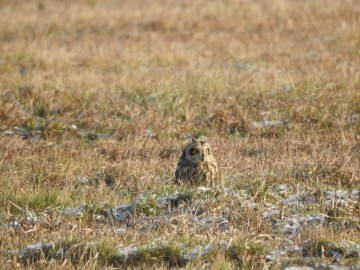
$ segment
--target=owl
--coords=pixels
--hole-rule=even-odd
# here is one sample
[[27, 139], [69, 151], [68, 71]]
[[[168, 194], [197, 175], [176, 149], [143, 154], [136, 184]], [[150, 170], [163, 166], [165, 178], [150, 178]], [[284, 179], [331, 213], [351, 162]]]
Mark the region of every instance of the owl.
[[180, 157], [177, 166], [175, 173], [176, 183], [181, 183], [181, 182], [193, 184], [198, 185], [205, 185], [213, 187], [220, 182], [220, 179], [217, 164], [212, 152], [211, 148], [205, 137], [198, 138], [200, 139], [193, 138], [191, 142], [187, 144]]

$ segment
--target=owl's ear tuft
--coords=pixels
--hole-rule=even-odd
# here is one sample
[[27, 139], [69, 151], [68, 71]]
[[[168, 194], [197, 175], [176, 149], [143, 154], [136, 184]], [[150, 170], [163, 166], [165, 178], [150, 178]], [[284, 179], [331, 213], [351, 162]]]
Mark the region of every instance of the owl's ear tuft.
[[207, 137], [205, 136], [200, 136], [198, 139], [199, 142], [203, 143], [207, 142]]
[[198, 142], [198, 141], [194, 136], [192, 139], [192, 142]]

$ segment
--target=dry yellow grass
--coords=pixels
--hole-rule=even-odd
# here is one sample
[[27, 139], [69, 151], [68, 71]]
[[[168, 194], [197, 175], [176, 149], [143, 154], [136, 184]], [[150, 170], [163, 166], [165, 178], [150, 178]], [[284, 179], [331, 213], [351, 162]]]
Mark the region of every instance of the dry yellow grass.
[[[10, 256], [8, 252], [37, 242], [68, 241], [80, 246], [87, 242], [99, 246], [86, 254], [83, 259], [48, 261], [44, 259], [27, 267], [70, 269], [77, 266], [87, 268], [114, 267], [110, 259], [115, 247], [149, 244], [156, 239], [183, 242], [189, 245], [215, 243], [221, 240], [232, 241], [232, 247], [204, 260], [200, 258], [181, 267], [198, 268], [206, 262], [211, 269], [245, 268], [249, 269], [282, 268], [289, 265], [311, 265], [311, 261], [289, 254], [272, 263], [265, 257], [270, 251], [288, 246], [289, 237], [264, 216], [270, 204], [278, 206], [282, 213], [275, 223], [293, 215], [324, 214], [330, 221], [323, 226], [304, 225], [298, 234], [291, 239], [293, 244], [303, 247], [308, 243], [350, 241], [360, 244], [359, 229], [359, 198], [340, 206], [333, 201], [327, 205], [326, 192], [341, 190], [353, 193], [360, 185], [360, 6], [356, 0], [307, 0], [167, 1], [163, 0], [141, 1], [1, 1], [0, 8], [0, 264], [9, 269], [21, 264], [18, 259]], [[226, 187], [242, 195], [238, 197], [227, 194], [204, 194], [191, 187], [177, 187], [171, 182], [181, 147], [186, 143], [185, 134], [208, 135]], [[224, 208], [228, 207], [227, 218], [231, 229], [224, 232], [217, 226], [193, 227], [190, 216], [176, 210], [163, 214], [163, 210], [150, 207], [152, 193], [161, 196], [178, 192], [190, 192], [194, 206], [209, 216], [222, 216]], [[145, 194], [146, 201], [134, 218], [134, 225], [116, 224], [96, 219], [106, 209], [131, 202], [141, 194]], [[160, 260], [161, 255], [149, 253], [135, 267], [164, 268], [176, 265], [177, 260]], [[294, 209], [285, 205], [282, 200], [304, 189], [314, 202], [308, 206]], [[166, 216], [175, 220], [142, 233], [140, 221], [144, 216], [155, 221]], [[100, 171], [112, 178], [114, 184], [108, 187], [102, 177], [95, 185], [84, 185], [78, 180], [85, 176], [90, 179]], [[313, 262], [331, 263], [335, 261], [330, 255], [306, 245]], [[78, 218], [61, 214], [61, 209], [86, 205], [90, 210]], [[252, 122], [286, 120], [286, 126], [257, 128]], [[270, 189], [281, 184], [287, 184], [287, 191], [282, 195], [274, 195]], [[340, 263], [359, 266], [359, 258], [344, 257]], [[38, 221], [32, 223], [25, 220], [26, 216], [37, 217]], [[8, 226], [15, 220], [22, 221], [19, 227]]]

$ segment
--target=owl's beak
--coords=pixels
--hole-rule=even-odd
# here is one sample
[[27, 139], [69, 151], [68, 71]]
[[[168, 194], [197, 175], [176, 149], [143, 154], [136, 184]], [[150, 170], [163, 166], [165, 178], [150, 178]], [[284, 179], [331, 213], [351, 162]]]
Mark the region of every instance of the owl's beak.
[[204, 154], [202, 154], [201, 156], [201, 160], [203, 163], [204, 159]]

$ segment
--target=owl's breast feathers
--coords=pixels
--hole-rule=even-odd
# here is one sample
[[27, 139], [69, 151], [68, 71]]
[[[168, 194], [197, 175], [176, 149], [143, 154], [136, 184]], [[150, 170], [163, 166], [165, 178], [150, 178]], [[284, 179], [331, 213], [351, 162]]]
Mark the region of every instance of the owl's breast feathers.
[[219, 175], [217, 166], [216, 162], [204, 162], [197, 164], [188, 164], [185, 162], [179, 162], [176, 170], [175, 175], [177, 182], [185, 181], [191, 183], [195, 184], [199, 184], [216, 185], [214, 183], [219, 181]]

